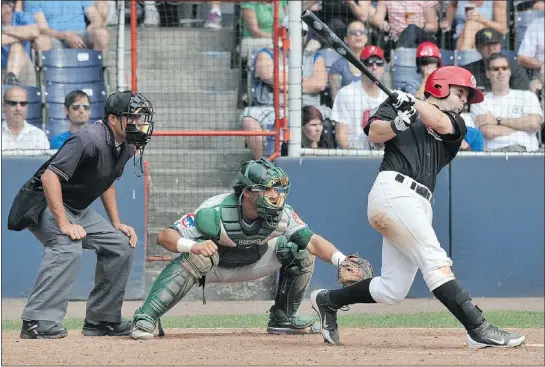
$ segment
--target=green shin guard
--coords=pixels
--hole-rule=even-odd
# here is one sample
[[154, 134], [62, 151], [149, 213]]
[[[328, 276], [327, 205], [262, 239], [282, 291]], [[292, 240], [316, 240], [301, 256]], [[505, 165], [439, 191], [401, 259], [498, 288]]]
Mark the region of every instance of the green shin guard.
[[145, 302], [140, 308], [136, 310], [133, 319], [134, 327], [153, 334], [157, 320], [181, 300], [191, 289], [196, 282], [207, 274], [212, 268], [218, 264], [219, 258], [217, 253], [211, 257], [207, 257], [200, 255], [196, 255], [189, 253], [183, 253], [182, 255], [172, 260], [170, 264], [163, 270], [155, 281]]
[[296, 315], [310, 282], [314, 268], [314, 257], [307, 250], [293, 252], [291, 256], [283, 256], [279, 258], [283, 265], [280, 271], [277, 293], [276, 292], [275, 303], [271, 308], [269, 322], [267, 330], [270, 333], [306, 333], [314, 331], [312, 327], [316, 320], [312, 317], [301, 315]]

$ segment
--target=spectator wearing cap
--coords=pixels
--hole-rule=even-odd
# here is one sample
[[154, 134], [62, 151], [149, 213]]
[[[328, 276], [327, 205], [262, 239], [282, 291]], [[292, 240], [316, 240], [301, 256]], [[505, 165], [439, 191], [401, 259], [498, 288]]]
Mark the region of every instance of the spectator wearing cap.
[[418, 47], [416, 51], [416, 57], [417, 71], [422, 76], [421, 80], [413, 80], [406, 86], [404, 91], [411, 94], [420, 99], [424, 100], [424, 93], [426, 81], [428, 77], [431, 73], [442, 65], [442, 61], [440, 51], [437, 45], [432, 42], [423, 42]]
[[539, 80], [539, 73], [545, 64], [545, 39], [544, 18], [539, 18], [530, 23], [524, 34], [520, 47], [519, 47], [517, 60], [520, 65], [530, 70], [532, 75], [531, 88], [534, 91], [541, 88]]
[[65, 98], [64, 107], [67, 118], [70, 122], [70, 126], [69, 130], [51, 138], [51, 149], [58, 149], [73, 135], [78, 132], [83, 128], [87, 126], [89, 122], [91, 106], [89, 96], [84, 92], [80, 90], [69, 92]]
[[[338, 148], [345, 149], [365, 149], [380, 148], [371, 144], [363, 131], [373, 110], [379, 106], [388, 96], [375, 84], [364, 75], [362, 75], [359, 82], [354, 82], [340, 89], [335, 99], [331, 115], [331, 119], [336, 122], [335, 129], [336, 139]], [[369, 70], [379, 80], [383, 79], [385, 68], [384, 50], [377, 46], [366, 46], [359, 55], [360, 59]]]
[[472, 105], [471, 110], [472, 119], [481, 130], [485, 138], [485, 149], [489, 151], [512, 152], [531, 152], [539, 149], [538, 140], [536, 134], [541, 128], [543, 113], [537, 95], [530, 91], [513, 90], [509, 87], [510, 67], [507, 57], [499, 53], [495, 53], [488, 57], [486, 75], [491, 83], [492, 88], [491, 93], [486, 94], [482, 103]]
[[475, 41], [475, 34], [483, 28], [492, 28], [502, 35], [506, 34], [508, 30], [506, 1], [478, 0], [451, 0], [447, 7], [445, 20], [441, 22], [441, 27], [444, 31], [448, 31], [452, 28], [453, 24], [456, 24], [454, 39], [457, 40], [456, 49], [461, 50], [473, 49], [477, 47]]
[[24, 88], [17, 86], [13, 86], [6, 91], [3, 98], [3, 111], [5, 115], [5, 121], [2, 121], [2, 151], [11, 150], [30, 150], [35, 149], [42, 150], [46, 150], [50, 148], [50, 144], [44, 131], [28, 123], [26, 120], [28, 109], [28, 96], [27, 92]]
[[[502, 34], [492, 28], [485, 28], [476, 33], [475, 42], [478, 51], [481, 55], [482, 59], [463, 66], [463, 67], [471, 72], [476, 77], [476, 83], [478, 88], [488, 93], [491, 89], [491, 85], [489, 80], [486, 76], [486, 63], [490, 55], [501, 52], [502, 48], [501, 44]], [[526, 71], [520, 66], [516, 60], [509, 60], [510, 68], [510, 77], [509, 84], [511, 89], [529, 90], [529, 81]]]
[[31, 45], [38, 50], [43, 50], [45, 37], [41, 36], [38, 26], [32, 16], [22, 11], [16, 10], [16, 0], [1, 0], [2, 14], [2, 70], [6, 70], [7, 73], [3, 84], [19, 84], [18, 78], [23, 68], [28, 61], [31, 53]]
[[[116, 200], [115, 182], [122, 174], [126, 163], [135, 153], [135, 145], [127, 143], [126, 127], [131, 124], [142, 125], [141, 117], [148, 118], [151, 104], [142, 96], [129, 91], [112, 93], [107, 99], [103, 120], [71, 136], [55, 155], [42, 165], [20, 190], [12, 205], [8, 220], [8, 229], [13, 230], [29, 229], [44, 246], [45, 251], [35, 283], [21, 317], [23, 321], [20, 337], [24, 339], [56, 339], [66, 337], [67, 331], [62, 324], [81, 259], [83, 248], [94, 250], [97, 254], [95, 285], [88, 298], [85, 321], [82, 332], [84, 336], [114, 336], [129, 335], [133, 323], [121, 319], [122, 303], [137, 241], [136, 233], [133, 228], [121, 222]], [[89, 206], [100, 196], [110, 222]]]
[[[394, 1], [378, 0], [376, 11], [371, 21], [378, 29], [389, 34], [392, 38], [394, 42], [394, 47], [413, 48], [419, 44], [426, 41], [434, 41], [439, 25], [437, 10], [437, 1]], [[386, 16], [388, 16], [389, 21], [386, 21]]]
[[[340, 58], [333, 63], [329, 71], [328, 77], [331, 96], [332, 100], [334, 100], [337, 93], [341, 88], [355, 81], [359, 80], [361, 76], [361, 72], [344, 58]], [[359, 55], [368, 42], [368, 34], [364, 24], [360, 21], [353, 21], [348, 26], [344, 39], [346, 43], [355, 55]]]

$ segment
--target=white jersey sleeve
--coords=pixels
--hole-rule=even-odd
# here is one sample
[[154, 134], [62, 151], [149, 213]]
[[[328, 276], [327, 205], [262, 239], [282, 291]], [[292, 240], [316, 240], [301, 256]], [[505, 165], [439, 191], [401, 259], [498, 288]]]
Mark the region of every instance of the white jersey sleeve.
[[308, 227], [308, 225], [304, 222], [300, 218], [290, 205], [284, 205], [284, 211], [283, 215], [287, 216], [287, 226], [286, 230], [283, 234], [286, 238], [290, 239], [292, 235], [300, 230]]

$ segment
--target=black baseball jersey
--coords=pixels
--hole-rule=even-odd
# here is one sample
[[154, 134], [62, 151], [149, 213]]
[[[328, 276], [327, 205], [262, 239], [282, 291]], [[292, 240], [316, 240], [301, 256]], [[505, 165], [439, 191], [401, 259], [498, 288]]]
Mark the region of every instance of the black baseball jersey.
[[[454, 134], [441, 135], [425, 125], [418, 119], [407, 129], [385, 143], [385, 153], [379, 171], [395, 171], [405, 175], [426, 186], [430, 191], [434, 191], [437, 177], [442, 168], [449, 164], [456, 155], [467, 132], [467, 128], [463, 119], [458, 113], [445, 112], [450, 118], [455, 130]], [[365, 134], [369, 136], [369, 128], [374, 120], [392, 121], [397, 115], [397, 111], [385, 100], [369, 120], [369, 124], [364, 129]]]

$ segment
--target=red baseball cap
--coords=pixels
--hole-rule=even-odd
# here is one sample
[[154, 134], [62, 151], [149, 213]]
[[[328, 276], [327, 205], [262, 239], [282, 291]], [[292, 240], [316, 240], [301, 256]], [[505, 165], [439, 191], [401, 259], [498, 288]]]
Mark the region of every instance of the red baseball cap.
[[359, 56], [361, 61], [362, 60], [366, 60], [373, 56], [378, 57], [381, 59], [384, 59], [384, 53], [382, 49], [380, 47], [376, 46], [366, 46], [361, 52]]

